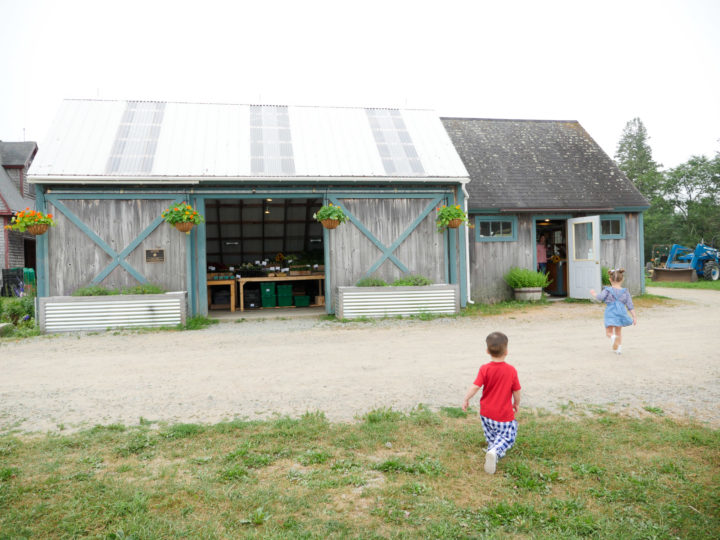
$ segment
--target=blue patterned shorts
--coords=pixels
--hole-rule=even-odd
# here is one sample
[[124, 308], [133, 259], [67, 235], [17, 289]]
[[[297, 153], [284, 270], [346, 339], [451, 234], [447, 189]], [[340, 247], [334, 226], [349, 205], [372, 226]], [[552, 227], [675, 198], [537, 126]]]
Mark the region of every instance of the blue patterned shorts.
[[488, 446], [488, 451], [494, 450], [499, 458], [503, 457], [505, 454], [514, 444], [517, 434], [518, 425], [516, 420], [508, 422], [499, 422], [481, 415], [481, 419], [484, 433]]

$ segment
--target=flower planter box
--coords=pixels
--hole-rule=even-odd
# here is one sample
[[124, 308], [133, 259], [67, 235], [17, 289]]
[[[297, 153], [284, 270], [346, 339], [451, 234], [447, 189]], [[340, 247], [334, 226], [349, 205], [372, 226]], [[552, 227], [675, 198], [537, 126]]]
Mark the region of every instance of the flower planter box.
[[126, 295], [40, 297], [36, 299], [36, 308], [38, 325], [43, 332], [47, 333], [81, 331], [97, 331], [118, 328], [168, 326], [185, 324], [187, 316], [187, 293], [182, 291], [162, 294]]
[[460, 309], [459, 298], [459, 285], [452, 285], [439, 284], [426, 286], [374, 287], [338, 287], [336, 297], [336, 316], [341, 319], [349, 319], [361, 317], [372, 317], [370, 318], [415, 315], [427, 313], [436, 314], [458, 314]]
[[541, 300], [542, 296], [542, 287], [527, 287], [525, 288], [519, 288], [513, 289], [515, 299], [519, 301], [534, 301]]

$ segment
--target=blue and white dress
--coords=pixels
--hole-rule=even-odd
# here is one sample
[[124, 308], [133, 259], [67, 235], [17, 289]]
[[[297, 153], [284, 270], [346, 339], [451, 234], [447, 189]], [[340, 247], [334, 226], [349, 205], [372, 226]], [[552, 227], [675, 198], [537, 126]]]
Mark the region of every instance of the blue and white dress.
[[605, 327], [612, 326], [624, 327], [632, 325], [633, 320], [628, 311], [634, 309], [630, 293], [625, 288], [619, 289], [615, 289], [611, 287], [604, 287], [602, 291], [597, 295], [597, 299], [606, 303], [604, 318]]

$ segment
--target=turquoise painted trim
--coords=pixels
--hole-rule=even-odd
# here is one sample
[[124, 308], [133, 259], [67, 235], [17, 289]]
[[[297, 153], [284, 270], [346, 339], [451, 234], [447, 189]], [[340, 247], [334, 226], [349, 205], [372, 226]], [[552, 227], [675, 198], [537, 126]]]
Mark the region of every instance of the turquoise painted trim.
[[[207, 245], [206, 238], [207, 234], [205, 221], [194, 228], [197, 228], [197, 241], [196, 245], [197, 259], [197, 283], [198, 281], [197, 294], [193, 296], [196, 299], [194, 304], [193, 315], [208, 315], [207, 282]], [[195, 208], [202, 216], [206, 215], [205, 206], [205, 197], [201, 196], [196, 198], [196, 204]]]
[[[600, 215], [601, 223], [601, 240], [618, 239], [625, 239], [626, 235], [625, 220], [625, 214], [604, 214]], [[602, 221], [613, 221], [617, 219], [620, 223], [620, 234], [602, 234]]]
[[[460, 292], [460, 307], [465, 308], [467, 304], [467, 255], [466, 251], [467, 241], [467, 227], [463, 225], [458, 230], [459, 239], [460, 267]], [[458, 203], [462, 208], [464, 205], [464, 195], [462, 191], [458, 189]]]
[[[329, 244], [330, 240], [330, 231], [323, 226], [323, 245], [324, 251], [325, 273], [324, 288], [325, 286], [325, 299], [326, 313], [333, 314], [334, 310], [332, 298], [332, 290], [330, 281], [331, 279], [330, 256], [330, 248]], [[327, 204], [327, 199], [323, 199], [323, 205]]]
[[651, 207], [647, 206], [639, 206], [635, 207], [617, 207], [613, 210], [616, 212], [643, 212], [647, 211]]
[[639, 258], [641, 265], [640, 271], [641, 279], [641, 294], [644, 294], [646, 291], [645, 278], [645, 269], [644, 246], [644, 214], [639, 212], [638, 217], [639, 251]]
[[[147, 238], [163, 221], [163, 217], [156, 217], [147, 228], [141, 232], [139, 236], [134, 239], [126, 248], [115, 257], [113, 261], [109, 264], [94, 278], [93, 282], [100, 283], [105, 279], [119, 263], [119, 259], [124, 259], [139, 246], [141, 242]], [[142, 283], [147, 283], [147, 279], [142, 276], [142, 280], [138, 280]]]
[[[37, 273], [36, 277], [37, 289], [37, 297], [45, 297], [49, 296], [49, 245], [47, 236], [51, 233], [36, 237], [36, 261]], [[46, 211], [46, 199], [44, 194], [42, 185], [35, 185], [36, 209], [45, 213]]]
[[[499, 216], [495, 215], [491, 216], [479, 215], [475, 215], [475, 242], [517, 242], [518, 232], [518, 219], [516, 215], [504, 216]], [[512, 232], [511, 236], [505, 237], [486, 237], [480, 236], [480, 224], [483, 222], [510, 222]]]
[[[343, 205], [337, 197], [333, 193], [327, 200], [340, 207], [344, 212], [352, 223], [383, 253], [380, 257], [364, 274], [366, 277], [372, 275], [386, 259], [390, 259], [403, 273], [409, 273], [409, 269], [395, 256], [393, 252], [399, 245], [396, 240], [392, 245], [388, 247], [382, 244], [364, 225], [358, 218]], [[401, 237], [404, 240], [409, 232], [406, 230]], [[424, 218], [434, 206], [433, 205], [422, 218]]]
[[[54, 200], [52, 204], [83, 232], [89, 237], [109, 255], [115, 264], [113, 264], [113, 268], [119, 264], [134, 277], [142, 283], [148, 282], [139, 272], [132, 267], [124, 260], [117, 259], [120, 255], [83, 222], [59, 200]], [[100, 281], [96, 277], [91, 282], [97, 285]]]
[[[457, 237], [456, 230], [448, 231], [449, 270], [449, 284], [457, 284], [458, 275], [457, 274]], [[453, 194], [452, 198], [448, 195], [446, 205], [456, 205], [457, 203]]]
[[484, 214], [500, 214], [500, 209], [494, 208], [469, 208], [468, 213], [471, 214], [477, 214], [475, 213]]
[[[197, 292], [200, 287], [200, 282], [195, 278], [199, 273], [197, 267], [200, 263], [196, 256], [197, 236], [198, 227], [194, 226], [190, 235], [186, 235], [186, 257], [187, 271], [186, 283], [188, 283], [187, 292], [187, 298], [189, 313], [193, 314], [197, 314], [197, 305], [196, 300]], [[188, 197], [187, 203], [197, 210], [197, 198], [193, 197]]]
[[155, 200], [162, 199], [171, 199], [176, 200], [178, 196], [178, 189], [166, 194], [127, 192], [112, 193], [102, 192], [97, 192], [89, 193], [85, 191], [81, 193], [63, 191], [63, 192], [54, 191], [47, 195], [48, 200], [66, 199], [89, 200], [99, 199], [104, 200], [142, 199], [151, 199]]
[[409, 193], [396, 190], [385, 192], [333, 192], [331, 196], [339, 199], [352, 198], [363, 198], [386, 199], [406, 198], [417, 199], [429, 198], [429, 196], [437, 196], [440, 200], [447, 194], [447, 190], [425, 190], [421, 192], [409, 192]]

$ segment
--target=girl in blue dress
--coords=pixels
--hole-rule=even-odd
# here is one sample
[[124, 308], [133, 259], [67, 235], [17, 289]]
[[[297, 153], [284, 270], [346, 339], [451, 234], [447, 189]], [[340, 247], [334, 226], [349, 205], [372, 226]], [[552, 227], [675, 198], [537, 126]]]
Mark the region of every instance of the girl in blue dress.
[[604, 320], [606, 335], [610, 341], [612, 350], [621, 355], [622, 333], [622, 327], [638, 324], [631, 296], [627, 289], [621, 287], [624, 279], [624, 269], [612, 269], [609, 272], [611, 287], [604, 287], [599, 294], [591, 288], [590, 293], [594, 298], [607, 304], [605, 309]]

